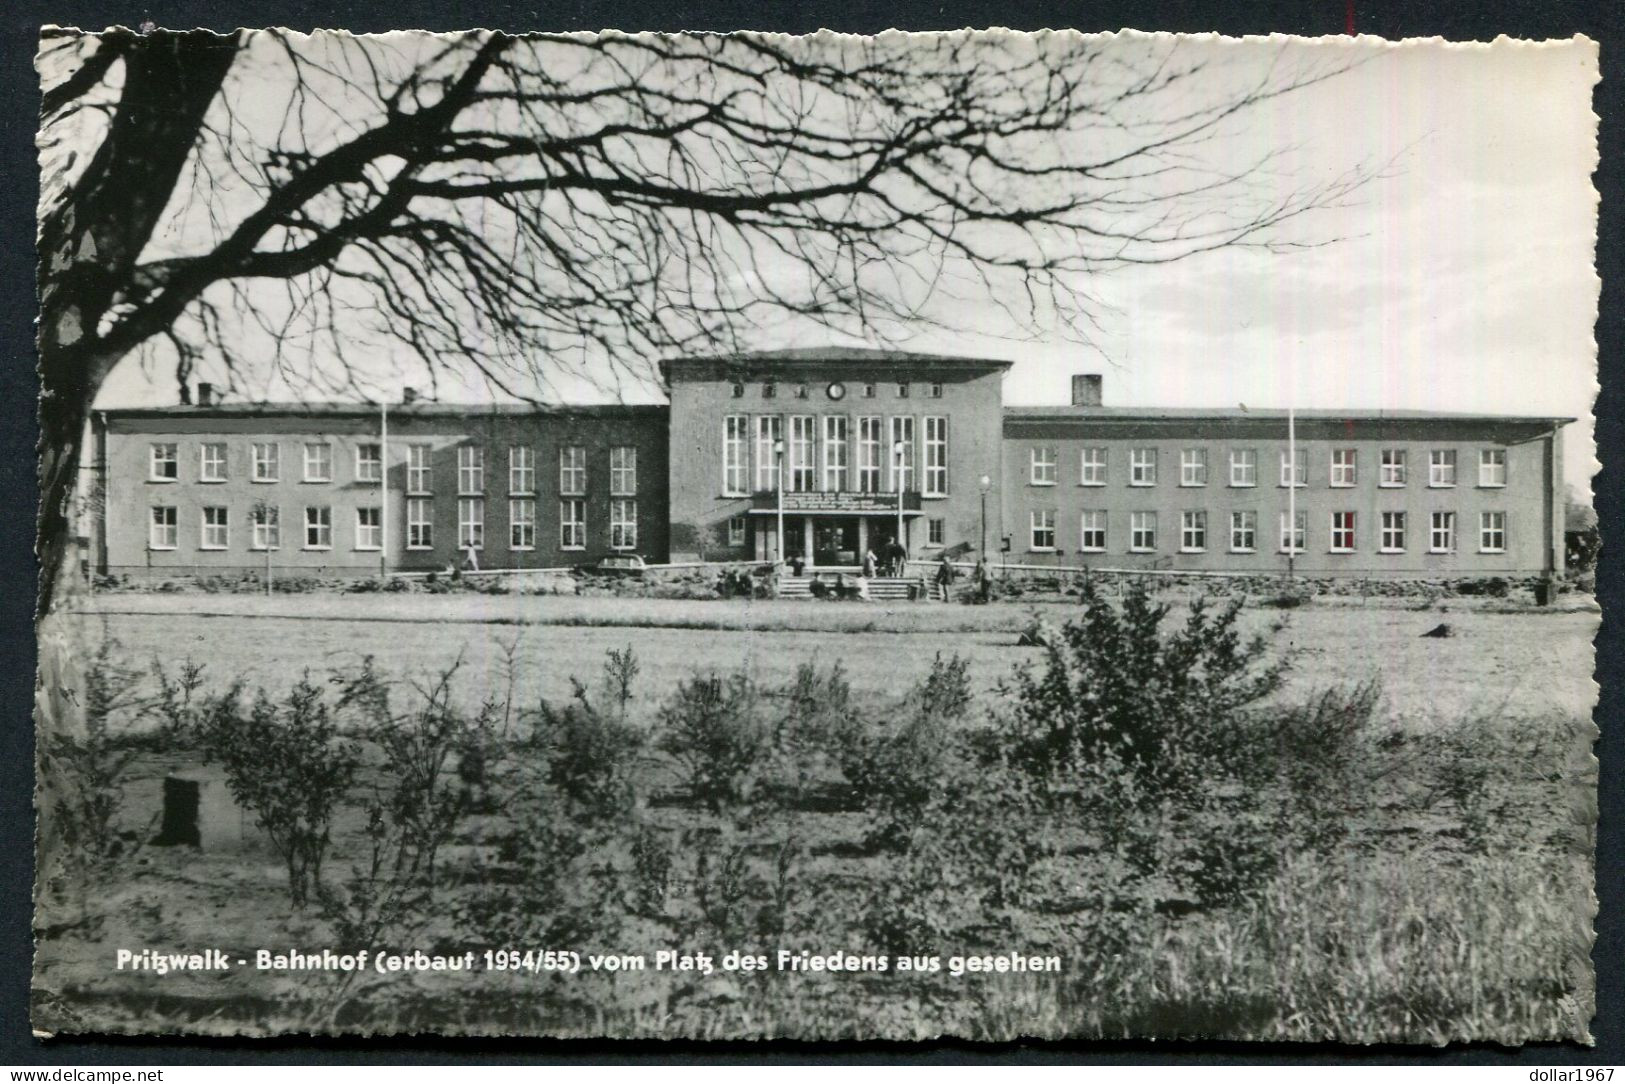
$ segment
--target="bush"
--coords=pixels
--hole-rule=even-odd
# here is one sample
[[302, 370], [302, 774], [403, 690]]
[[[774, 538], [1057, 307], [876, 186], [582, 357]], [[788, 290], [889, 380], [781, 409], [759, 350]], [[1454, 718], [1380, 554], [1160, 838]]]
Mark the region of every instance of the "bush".
[[1154, 891], [1166, 898], [1216, 902], [1262, 881], [1275, 852], [1266, 806], [1246, 785], [1253, 749], [1240, 725], [1245, 711], [1279, 688], [1285, 664], [1265, 661], [1262, 640], [1243, 641], [1236, 627], [1241, 600], [1210, 613], [1205, 598], [1192, 601], [1185, 624], [1165, 634], [1162, 627], [1171, 607], [1152, 604], [1145, 588], [1135, 583], [1126, 591], [1120, 610], [1088, 588], [1082, 618], [1064, 623], [1043, 645], [1046, 655], [1042, 668], [1022, 667], [1001, 691], [1010, 708], [984, 740], [984, 776], [996, 765], [1011, 773], [1010, 788], [1032, 787], [1052, 818], [1076, 819], [1123, 868], [1118, 885], [1128, 900]]
[[759, 777], [758, 769], [762, 755], [768, 750], [772, 735], [758, 713], [758, 689], [748, 675], [742, 672], [725, 679], [715, 674], [697, 676], [683, 681], [658, 714], [661, 730], [656, 746], [676, 760], [684, 774], [690, 794], [714, 813], [752, 796]]
[[904, 847], [932, 801], [940, 795], [956, 768], [963, 771], [952, 731], [965, 721], [971, 702], [967, 661], [956, 655], [945, 661], [939, 653], [934, 659], [931, 670], [907, 698], [897, 721], [889, 725], [860, 725], [848, 728], [839, 744], [842, 773], [860, 794], [873, 819], [865, 841], [872, 847], [895, 850]]
[[135, 749], [114, 735], [110, 723], [113, 716], [137, 705], [133, 694], [137, 673], [116, 663], [117, 642], [104, 635], [85, 673], [84, 733], [77, 735], [58, 728], [42, 741], [41, 772], [59, 783], [50, 812], [63, 845], [63, 854], [80, 876], [91, 878], [124, 849], [119, 820], [122, 779]]
[[631, 806], [633, 768], [644, 742], [642, 733], [624, 721], [624, 713], [599, 711], [591, 702], [584, 687], [577, 683], [575, 700], [559, 708], [544, 702], [539, 706], [535, 737], [544, 750], [545, 778], [553, 790], [575, 806], [575, 816], [604, 818], [626, 810]]
[[204, 760], [224, 766], [227, 785], [237, 802], [252, 813], [285, 863], [290, 896], [295, 907], [303, 907], [321, 881], [322, 867], [331, 839], [332, 817], [355, 776], [360, 754], [354, 743], [339, 739], [333, 716], [321, 690], [305, 677], [278, 704], [261, 689], [251, 704], [244, 706], [242, 684], [236, 684], [206, 707], [199, 730]]

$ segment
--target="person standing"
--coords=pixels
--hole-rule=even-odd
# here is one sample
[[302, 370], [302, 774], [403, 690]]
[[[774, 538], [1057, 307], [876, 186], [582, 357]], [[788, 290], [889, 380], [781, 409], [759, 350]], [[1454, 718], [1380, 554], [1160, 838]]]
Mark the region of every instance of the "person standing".
[[878, 569], [878, 559], [875, 554], [873, 548], [869, 547], [865, 551], [862, 562], [863, 574], [865, 578], [873, 578], [877, 575]]

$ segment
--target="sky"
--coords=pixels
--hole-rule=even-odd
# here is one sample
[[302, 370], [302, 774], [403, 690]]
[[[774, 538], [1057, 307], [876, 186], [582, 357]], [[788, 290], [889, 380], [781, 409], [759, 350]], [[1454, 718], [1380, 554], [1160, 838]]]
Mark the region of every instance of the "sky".
[[[1362, 63], [1332, 80], [1268, 103], [1241, 129], [1228, 133], [1223, 160], [1242, 161], [1265, 149], [1289, 148], [1270, 182], [1282, 189], [1365, 165], [1382, 173], [1347, 202], [1306, 224], [1305, 239], [1331, 243], [1286, 254], [1227, 249], [1168, 264], [1120, 269], [1090, 282], [1100, 321], [1088, 345], [1010, 325], [994, 305], [955, 313], [966, 326], [950, 332], [923, 326], [898, 345], [915, 350], [1013, 359], [1004, 393], [1009, 405], [1065, 403], [1073, 372], [1103, 372], [1108, 405], [1422, 409], [1576, 417], [1565, 433], [1566, 480], [1585, 498], [1595, 466], [1589, 411], [1596, 391], [1593, 334], [1599, 286], [1593, 268], [1597, 200], [1589, 179], [1597, 158], [1590, 94], [1598, 72], [1595, 45], [1581, 41], [1448, 46], [1432, 41], [1391, 46], [1363, 37], [1299, 49], [1343, 49]], [[106, 406], [174, 402], [173, 378], [128, 360], [114, 372], [97, 403]], [[751, 345], [760, 349], [858, 341], [785, 321], [761, 328]], [[1233, 60], [1261, 47], [1215, 41], [1194, 46]], [[486, 401], [486, 388], [442, 389], [442, 398]], [[626, 397], [645, 400], [658, 394], [645, 388]]]

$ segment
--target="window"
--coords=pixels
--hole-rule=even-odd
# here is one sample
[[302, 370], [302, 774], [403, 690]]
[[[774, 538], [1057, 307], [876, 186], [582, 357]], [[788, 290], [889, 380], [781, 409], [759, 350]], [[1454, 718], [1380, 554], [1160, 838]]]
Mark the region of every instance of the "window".
[[1307, 478], [1307, 449], [1299, 448], [1293, 452], [1283, 449], [1280, 458], [1280, 477], [1279, 486], [1284, 487], [1305, 487]]
[[1446, 511], [1436, 511], [1431, 514], [1430, 527], [1429, 550], [1434, 553], [1446, 553], [1453, 552], [1455, 548], [1455, 513]]
[[563, 446], [559, 452], [559, 493], [564, 496], [585, 496], [587, 486], [586, 454], [584, 446]]
[[1379, 486], [1393, 488], [1402, 487], [1407, 484], [1407, 452], [1403, 449], [1388, 448], [1380, 452], [1380, 467]]
[[1356, 547], [1355, 513], [1351, 511], [1331, 512], [1331, 551], [1340, 553], [1353, 552]]
[[723, 494], [729, 496], [742, 496], [748, 492], [748, 459], [747, 452], [748, 430], [748, 415], [728, 415], [724, 421], [724, 450], [723, 461], [724, 467]]
[[908, 398], [910, 394], [910, 384], [906, 383], [898, 383], [896, 387], [896, 393], [898, 398]]
[[229, 529], [228, 508], [221, 506], [209, 506], [202, 509], [200, 549], [209, 550], [222, 550], [227, 548], [229, 543]]
[[1232, 511], [1230, 515], [1230, 551], [1242, 553], [1254, 552], [1256, 548], [1257, 520], [1257, 513], [1252, 511]]
[[823, 489], [830, 492], [839, 492], [848, 489], [848, 418], [844, 415], [825, 415], [823, 421]]
[[877, 416], [859, 418], [859, 433], [857, 478], [859, 492], [877, 493], [882, 490], [882, 470], [883, 419]]
[[305, 538], [304, 549], [331, 549], [332, 533], [331, 508], [327, 506], [306, 506], [305, 511]]
[[380, 507], [361, 507], [356, 509], [356, 523], [355, 546], [356, 550], [380, 550], [382, 546], [382, 519]]
[[1452, 487], [1456, 485], [1456, 452], [1451, 449], [1435, 449], [1430, 451], [1429, 460], [1429, 486], [1434, 487]]
[[610, 500], [610, 545], [612, 549], [621, 550], [635, 549], [637, 545], [637, 500], [621, 498]]
[[779, 489], [779, 453], [776, 447], [782, 436], [782, 421], [780, 417], [763, 415], [756, 418], [756, 490], [761, 491], [773, 491]]
[[1231, 451], [1229, 456], [1230, 474], [1230, 486], [1235, 487], [1255, 487], [1257, 483], [1257, 452], [1252, 449], [1237, 449]]
[[1205, 486], [1207, 482], [1207, 451], [1201, 448], [1189, 448], [1181, 451], [1181, 462], [1180, 485], [1185, 486]]
[[524, 551], [533, 550], [535, 546], [535, 502], [533, 498], [510, 498], [509, 505], [510, 549]]
[[924, 419], [924, 495], [935, 497], [947, 496], [947, 418], [943, 416], [929, 416]]
[[927, 546], [940, 547], [944, 545], [945, 533], [945, 520], [941, 518], [928, 518], [927, 523]]
[[332, 474], [332, 446], [325, 442], [309, 442], [303, 446], [303, 477], [305, 482], [330, 482]]
[[279, 508], [261, 503], [254, 506], [250, 512], [251, 532], [251, 548], [262, 551], [279, 549], [280, 543]]
[[433, 503], [430, 499], [421, 497], [409, 497], [406, 502], [407, 532], [407, 549], [412, 550], [424, 550], [433, 548]]
[[727, 539], [729, 547], [741, 547], [745, 545], [747, 532], [745, 516], [736, 516], [729, 519], [727, 523]]
[[735, 382], [731, 386], [731, 394], [733, 398], [743, 398], [745, 389], [743, 383]]
[[1155, 486], [1157, 478], [1157, 451], [1153, 448], [1135, 448], [1130, 451], [1130, 486]]
[[934, 382], [929, 385], [929, 398], [940, 399], [943, 393], [943, 385], [939, 382]]
[[789, 491], [798, 493], [815, 491], [816, 487], [816, 463], [815, 458], [816, 436], [816, 416], [797, 416], [790, 417], [789, 467]]
[[1507, 462], [1505, 449], [1481, 449], [1479, 467], [1479, 486], [1484, 487], [1505, 487], [1507, 477]]
[[1503, 553], [1506, 547], [1506, 514], [1502, 512], [1482, 512], [1480, 516], [1480, 551], [1487, 553]]
[[1347, 448], [1332, 449], [1331, 459], [1330, 485], [1334, 487], [1351, 487], [1356, 485], [1357, 478], [1356, 467], [1356, 450]]
[[1106, 528], [1107, 514], [1104, 510], [1086, 510], [1080, 514], [1080, 552], [1103, 552], [1106, 548], [1107, 532]]
[[1157, 545], [1157, 530], [1156, 513], [1152, 511], [1131, 512], [1130, 521], [1130, 551], [1135, 552], [1150, 552], [1155, 550]]
[[428, 494], [431, 490], [431, 446], [424, 444], [413, 444], [408, 447], [407, 492], [415, 494]]
[[377, 482], [382, 480], [382, 452], [381, 445], [376, 443], [361, 443], [356, 446], [356, 477], [359, 482]]
[[1055, 511], [1051, 509], [1041, 509], [1030, 512], [1031, 538], [1031, 549], [1035, 551], [1046, 551], [1055, 549]]
[[509, 473], [508, 490], [511, 495], [529, 495], [535, 492], [534, 450], [530, 445], [515, 445], [509, 447]]
[[1297, 511], [1289, 528], [1289, 514], [1284, 512], [1280, 516], [1280, 551], [1287, 553], [1302, 553], [1306, 550], [1307, 512]]
[[1050, 486], [1056, 483], [1056, 470], [1057, 462], [1056, 449], [1052, 447], [1032, 447], [1030, 451], [1030, 484], [1037, 486]]
[[227, 480], [226, 457], [226, 445], [222, 443], [205, 443], [200, 446], [200, 465], [199, 482], [223, 482]]
[[1206, 550], [1206, 512], [1199, 510], [1188, 510], [1181, 513], [1181, 552], [1201, 552]]
[[279, 478], [279, 444], [272, 442], [270, 443], [253, 443], [251, 451], [251, 477], [253, 482], [261, 483], [276, 482]]
[[800, 383], [795, 386], [794, 393], [794, 397], [798, 399], [808, 399], [808, 386], [804, 383]]
[[891, 429], [891, 442], [890, 455], [893, 473], [894, 491], [904, 492], [914, 487], [915, 442], [914, 419], [910, 417], [892, 417], [890, 421]]
[[585, 513], [583, 500], [577, 499], [561, 499], [560, 504], [560, 547], [566, 550], [580, 550], [585, 548]]
[[152, 506], [149, 533], [149, 548], [156, 550], [174, 550], [177, 546], [177, 508], [173, 506]]
[[1381, 528], [1380, 551], [1386, 553], [1403, 553], [1406, 546], [1405, 532], [1406, 518], [1404, 511], [1386, 511], [1381, 513]]
[[862, 388], [862, 396], [865, 398], [875, 398], [876, 394], [876, 385], [873, 383], [865, 383]]
[[460, 497], [458, 503], [458, 550], [483, 549], [485, 501], [483, 497]]
[[178, 445], [173, 443], [156, 443], [151, 445], [149, 479], [156, 481], [172, 481], [178, 479]]
[[772, 382], [765, 382], [762, 386], [762, 397], [765, 399], [772, 399], [776, 397], [776, 385]]
[[485, 488], [484, 465], [484, 447], [477, 445], [463, 445], [458, 447], [458, 493], [464, 495], [475, 495], [482, 494]]
[[610, 457], [610, 491], [612, 496], [630, 497], [637, 495], [636, 458], [636, 448], [632, 446], [612, 446]]
[[1106, 465], [1106, 449], [1102, 447], [1082, 448], [1080, 455], [1080, 485], [1093, 486], [1105, 485], [1107, 480]]

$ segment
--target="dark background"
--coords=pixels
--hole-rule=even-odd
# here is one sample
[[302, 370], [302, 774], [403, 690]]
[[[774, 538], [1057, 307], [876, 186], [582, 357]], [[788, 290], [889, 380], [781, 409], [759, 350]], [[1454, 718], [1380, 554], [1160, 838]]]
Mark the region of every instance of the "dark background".
[[[1621, 566], [1611, 555], [1625, 529], [1618, 477], [1625, 464], [1625, 373], [1619, 358], [1625, 345], [1620, 158], [1625, 117], [1625, 4], [1612, 0], [1585, 3], [1532, 0], [1414, 3], [1353, 0], [1242, 3], [1232, 0], [1132, 3], [1027, 2], [1018, 5], [928, 0], [701, 3], [696, 0], [624, 0], [618, 3], [395, 0], [129, 3], [12, 0], [0, 18], [0, 338], [0, 532], [0, 648], [9, 661], [0, 674], [0, 1065], [313, 1063], [623, 1062], [627, 1061], [885, 1063], [1259, 1063], [1472, 1064], [1570, 1067], [1625, 1063], [1625, 935], [1621, 817], [1625, 815], [1625, 754], [1621, 724], [1625, 663], [1620, 651]], [[1227, 1043], [731, 1043], [522, 1040], [270, 1040], [63, 1039], [35, 1041], [28, 1025], [33, 818], [32, 729], [35, 474], [34, 241], [37, 183], [33, 144], [39, 100], [32, 64], [39, 27], [47, 22], [93, 29], [147, 22], [171, 29], [277, 25], [373, 32], [399, 29], [599, 30], [759, 29], [798, 33], [824, 28], [857, 33], [999, 25], [1028, 30], [1049, 27], [1318, 35], [1347, 33], [1489, 41], [1499, 35], [1538, 39], [1584, 34], [1600, 42], [1602, 81], [1596, 90], [1602, 160], [1594, 181], [1602, 197], [1597, 264], [1603, 283], [1597, 332], [1601, 389], [1596, 409], [1601, 472], [1593, 482], [1605, 546], [1597, 587], [1606, 618], [1597, 642], [1601, 776], [1598, 876], [1596, 1049], [1549, 1043], [1513, 1050], [1487, 1045], [1429, 1048]]]

